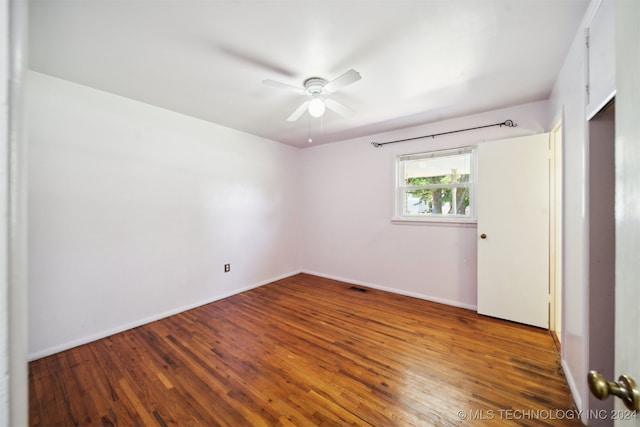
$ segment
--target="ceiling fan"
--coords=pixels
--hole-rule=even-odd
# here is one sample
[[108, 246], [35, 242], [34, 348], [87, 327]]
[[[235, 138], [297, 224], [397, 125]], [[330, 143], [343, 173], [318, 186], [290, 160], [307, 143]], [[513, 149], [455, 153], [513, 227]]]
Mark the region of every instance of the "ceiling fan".
[[264, 84], [290, 90], [307, 97], [307, 100], [300, 105], [286, 120], [293, 122], [299, 119], [307, 109], [311, 117], [322, 117], [326, 107], [343, 116], [353, 113], [353, 110], [327, 96], [340, 89], [361, 79], [361, 75], [356, 71], [351, 69], [333, 80], [328, 82], [322, 78], [316, 77], [307, 78], [304, 82], [304, 87], [302, 88], [268, 79], [262, 81]]

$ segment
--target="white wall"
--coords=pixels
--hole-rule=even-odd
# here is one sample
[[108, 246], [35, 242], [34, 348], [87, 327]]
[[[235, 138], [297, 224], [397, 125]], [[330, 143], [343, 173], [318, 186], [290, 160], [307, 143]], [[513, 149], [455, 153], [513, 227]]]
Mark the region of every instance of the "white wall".
[[578, 409], [584, 412], [583, 422], [592, 422], [586, 418], [589, 408], [589, 391], [586, 379], [589, 368], [589, 229], [588, 193], [589, 189], [589, 146], [586, 115], [586, 66], [585, 29], [589, 24], [601, 1], [593, 0], [586, 13], [554, 86], [550, 99], [550, 114], [552, 126], [562, 120], [564, 150], [563, 154], [564, 234], [563, 260], [564, 264], [563, 289], [563, 309], [562, 365]]
[[[302, 267], [306, 272], [472, 309], [476, 308], [476, 249], [477, 241], [475, 225], [392, 225], [395, 155], [478, 144], [487, 141], [541, 133], [548, 130], [548, 114], [546, 101], [530, 104], [459, 118], [378, 135], [308, 148], [302, 152], [303, 217], [302, 234]], [[509, 118], [518, 124], [517, 128], [491, 128], [374, 148], [370, 141], [382, 142], [501, 122]]]
[[[28, 80], [29, 159], [29, 357], [36, 358], [250, 288], [300, 271], [299, 243], [299, 150], [284, 145], [31, 71]], [[224, 263], [231, 263], [231, 273], [223, 273]]]

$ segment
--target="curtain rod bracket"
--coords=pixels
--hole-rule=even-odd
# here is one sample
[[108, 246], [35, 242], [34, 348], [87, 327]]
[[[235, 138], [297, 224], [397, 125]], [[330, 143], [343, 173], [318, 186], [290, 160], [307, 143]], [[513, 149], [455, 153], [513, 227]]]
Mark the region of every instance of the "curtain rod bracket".
[[487, 125], [457, 130], [428, 135], [398, 140], [380, 143], [375, 141], [370, 143], [375, 147], [378, 148], [384, 145], [415, 140], [425, 138], [431, 137], [433, 140], [437, 136], [473, 130], [497, 126], [502, 127], [517, 127], [517, 124], [512, 121], [513, 120], [508, 119], [503, 122]]

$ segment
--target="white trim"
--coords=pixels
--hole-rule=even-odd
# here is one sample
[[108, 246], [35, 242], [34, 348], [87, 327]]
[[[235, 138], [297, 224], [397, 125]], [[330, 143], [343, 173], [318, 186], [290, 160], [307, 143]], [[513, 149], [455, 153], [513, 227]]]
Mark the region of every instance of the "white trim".
[[603, 0], [594, 0], [588, 7], [583, 19], [584, 23], [583, 22], [584, 27], [589, 27], [591, 24], [595, 16], [602, 4]]
[[28, 307], [28, 279], [27, 253], [28, 215], [27, 198], [28, 140], [26, 121], [26, 74], [28, 67], [28, 2], [18, 1], [2, 1], [3, 15], [0, 22], [8, 24], [3, 31], [4, 46], [0, 55], [9, 61], [0, 61], [5, 68], [2, 73], [5, 87], [2, 91], [4, 98], [1, 102], [6, 109], [2, 111], [4, 123], [2, 142], [5, 153], [3, 167], [4, 190], [2, 215], [5, 229], [3, 242], [5, 246], [4, 255], [9, 257], [5, 263], [5, 274], [3, 287], [8, 308], [7, 314], [8, 362], [3, 368], [8, 368], [8, 413], [1, 417], [0, 425], [8, 419], [8, 425], [27, 425], [29, 420], [28, 377], [27, 355], [28, 335], [27, 319]]
[[409, 185], [398, 187], [405, 191], [411, 191], [425, 189], [436, 189], [459, 188], [469, 188], [471, 187], [470, 183], [463, 183], [438, 184], [413, 185]]
[[391, 219], [391, 223], [397, 225], [415, 225], [422, 226], [427, 225], [436, 226], [444, 226], [477, 227], [477, 219], [468, 217], [459, 217], [449, 218], [444, 216], [430, 217], [411, 217], [408, 216], [404, 217], [395, 217]]
[[351, 284], [359, 285], [371, 288], [392, 293], [416, 298], [445, 305], [476, 311], [478, 310], [476, 305], [462, 303], [458, 301], [441, 298], [408, 291], [401, 290], [367, 282], [343, 277], [325, 274], [308, 270], [302, 270], [302, 273], [339, 281]]
[[428, 159], [440, 157], [444, 157], [456, 155], [467, 154], [471, 153], [475, 150], [475, 146], [471, 145], [469, 146], [465, 146], [450, 148], [434, 150], [422, 151], [413, 153], [405, 154], [400, 154], [396, 157], [401, 161]]
[[588, 414], [584, 411], [581, 397], [580, 393], [573, 376], [565, 360], [561, 358], [561, 366], [564, 372], [565, 377], [578, 412], [581, 414], [582, 422], [587, 426], [588, 418]]
[[605, 97], [604, 100], [597, 104], [592, 108], [590, 104], [587, 104], [587, 112], [586, 121], [588, 122], [604, 108], [615, 96], [617, 91], [613, 88], [612, 92]]
[[174, 315], [205, 305], [220, 300], [236, 295], [297, 274], [301, 274], [301, 271], [295, 271], [260, 282], [198, 302], [170, 310], [125, 324], [94, 334], [80, 338], [35, 352], [28, 355], [28, 362], [32, 361], [85, 344], [137, 327]]
[[477, 311], [476, 305], [462, 303], [458, 301], [436, 297], [409, 291], [400, 290], [368, 282], [307, 270], [301, 270], [292, 272], [263, 281], [196, 303], [184, 306], [151, 316], [94, 334], [29, 354], [28, 359], [29, 362], [104, 338], [140, 326], [177, 314], [257, 288], [282, 279], [302, 273], [367, 287], [400, 295], [412, 297], [428, 301], [446, 305], [470, 310]]

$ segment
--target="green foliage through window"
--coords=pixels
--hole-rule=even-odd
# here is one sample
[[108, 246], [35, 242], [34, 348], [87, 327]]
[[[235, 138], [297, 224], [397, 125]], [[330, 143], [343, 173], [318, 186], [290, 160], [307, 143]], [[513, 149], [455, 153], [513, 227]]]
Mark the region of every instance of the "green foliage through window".
[[462, 217], [473, 218], [472, 206], [473, 202], [473, 150], [469, 147], [464, 148], [405, 155], [398, 158], [399, 183], [397, 196], [399, 204], [396, 211], [399, 215], [409, 217]]
[[[426, 208], [425, 213], [442, 214], [449, 214], [464, 215], [470, 203], [469, 192], [469, 187], [457, 187], [452, 188], [435, 188], [414, 190], [408, 192], [414, 197], [420, 200], [415, 204], [424, 204]], [[408, 178], [406, 184], [409, 186], [423, 186], [433, 184], [451, 184], [452, 180], [452, 175], [446, 175], [434, 177], [422, 177]], [[466, 173], [465, 178], [462, 182], [469, 182], [469, 175]], [[443, 206], [448, 206], [448, 212], [443, 212]]]

